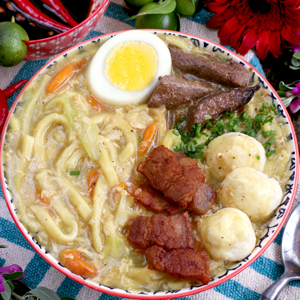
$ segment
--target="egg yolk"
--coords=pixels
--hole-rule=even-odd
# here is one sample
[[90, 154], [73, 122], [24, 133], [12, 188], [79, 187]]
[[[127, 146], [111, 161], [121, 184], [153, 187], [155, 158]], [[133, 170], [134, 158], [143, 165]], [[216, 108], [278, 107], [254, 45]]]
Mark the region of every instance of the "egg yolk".
[[108, 81], [115, 86], [125, 91], [136, 91], [147, 87], [153, 80], [155, 76], [157, 68], [157, 54], [153, 47], [146, 43], [140, 42], [126, 42], [118, 45], [113, 49], [107, 57], [105, 62], [106, 64], [105, 75]]

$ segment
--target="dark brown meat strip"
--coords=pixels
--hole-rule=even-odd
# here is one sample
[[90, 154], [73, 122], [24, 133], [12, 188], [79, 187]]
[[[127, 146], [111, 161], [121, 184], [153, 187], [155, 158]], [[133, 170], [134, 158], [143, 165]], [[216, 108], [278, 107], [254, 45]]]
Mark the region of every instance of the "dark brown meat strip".
[[167, 190], [163, 192], [168, 201], [175, 203], [179, 205], [183, 208], [186, 208], [188, 204], [192, 201], [193, 197], [197, 190], [199, 183], [204, 182], [206, 176], [203, 170], [198, 166], [197, 162], [183, 155], [183, 154], [179, 152], [174, 154], [178, 159], [182, 170], [182, 174], [181, 178], [177, 180], [175, 184], [174, 184]]
[[166, 146], [161, 145], [154, 149], [145, 160], [140, 163], [137, 169], [140, 172], [149, 179], [153, 187], [158, 190], [163, 192], [169, 188], [175, 183], [182, 177], [182, 172], [181, 167], [177, 158], [172, 151], [165, 147]]
[[187, 209], [197, 214], [198, 215], [202, 215], [208, 212], [211, 208], [212, 207], [217, 196], [217, 194], [208, 184], [204, 183], [200, 183], [196, 192], [193, 197], [192, 202], [188, 203]]
[[151, 186], [150, 182], [145, 182], [147, 183], [144, 183], [140, 186], [133, 189], [131, 185], [131, 189], [130, 187], [131, 192], [129, 191], [134, 197], [134, 202], [139, 203], [152, 210], [162, 212], [166, 212], [171, 215], [174, 214], [178, 213], [178, 207], [169, 203], [164, 197], [164, 195], [160, 192], [156, 190]]
[[204, 82], [187, 80], [183, 78], [177, 78], [171, 75], [167, 75], [163, 77], [160, 77], [157, 85], [148, 103], [148, 107], [157, 107], [165, 105], [169, 107], [179, 106], [180, 105], [191, 101], [199, 99], [213, 92], [213, 87], [211, 84]]
[[155, 245], [157, 245], [169, 251], [170, 250], [184, 248], [193, 248], [193, 241], [190, 222], [187, 211], [186, 213], [167, 216], [160, 214], [156, 214], [150, 217], [140, 216], [130, 220], [127, 236], [127, 239], [141, 248], [146, 248]]
[[229, 110], [234, 111], [238, 109], [248, 103], [252, 98], [255, 92], [260, 89], [260, 85], [256, 85], [256, 86], [244, 88], [234, 89], [209, 96], [191, 106], [188, 111], [187, 118], [187, 127], [190, 129], [193, 124], [201, 123], [203, 127], [203, 125], [209, 120], [205, 120], [205, 116], [211, 116], [213, 121], [214, 120], [218, 119], [220, 115], [224, 112]]
[[208, 259], [207, 254], [204, 250], [197, 251], [193, 249], [179, 249], [168, 252], [158, 246], [154, 246], [147, 249], [145, 253], [149, 263], [148, 268], [154, 270], [163, 271], [167, 273], [176, 278], [190, 279], [195, 280], [199, 280], [204, 284], [208, 284], [210, 280], [210, 272], [209, 263]]
[[250, 73], [245, 67], [238, 63], [233, 60], [229, 60], [229, 63], [224, 63], [194, 55], [186, 52], [172, 45], [168, 45], [171, 54], [172, 60], [172, 64], [174, 69], [179, 71], [184, 74], [191, 74], [199, 78], [207, 80], [213, 82], [225, 85], [236, 87], [245, 87], [249, 84], [250, 78]]

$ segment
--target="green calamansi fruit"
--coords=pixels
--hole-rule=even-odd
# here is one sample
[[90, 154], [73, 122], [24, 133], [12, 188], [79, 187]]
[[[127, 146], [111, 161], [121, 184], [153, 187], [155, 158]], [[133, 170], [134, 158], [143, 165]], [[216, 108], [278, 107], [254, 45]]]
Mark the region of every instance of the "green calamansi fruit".
[[[144, 28], [153, 29], [158, 29], [175, 30], [173, 31], [179, 30], [180, 26], [180, 21], [175, 11], [170, 13], [166, 14], [149, 14], [140, 16], [136, 18], [135, 23], [135, 28], [138, 29], [146, 29]], [[153, 6], [158, 5], [157, 3], [151, 3], [144, 6], [140, 9], [138, 13], [141, 13]]]
[[22, 61], [25, 56], [27, 52], [27, 47], [23, 41], [28, 41], [29, 39], [28, 35], [24, 29], [19, 25], [13, 22], [2, 22], [0, 25], [0, 65], [6, 67], [10, 67], [14, 66], [18, 64]]
[[124, 0], [124, 1], [128, 7], [134, 10], [138, 10], [139, 9], [145, 5], [149, 4], [150, 3], [154, 2], [154, 0]]
[[202, 9], [204, 5], [202, 0], [176, 0], [176, 12], [180, 14], [182, 18], [183, 17], [190, 17], [195, 15], [199, 13]]

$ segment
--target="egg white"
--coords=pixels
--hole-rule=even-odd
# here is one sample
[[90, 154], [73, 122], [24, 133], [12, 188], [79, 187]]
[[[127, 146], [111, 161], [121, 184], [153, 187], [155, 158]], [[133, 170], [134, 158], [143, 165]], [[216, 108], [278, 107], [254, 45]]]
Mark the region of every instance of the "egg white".
[[[153, 34], [145, 31], [132, 30], [121, 33], [115, 36], [103, 44], [94, 56], [87, 69], [87, 81], [89, 89], [94, 96], [105, 103], [111, 105], [120, 105], [135, 104], [145, 102], [151, 95], [158, 81], [158, 77], [170, 74], [172, 65], [170, 52], [167, 46], [160, 38]], [[125, 42], [143, 42], [148, 44], [153, 47], [157, 54], [157, 69], [153, 81], [146, 87], [136, 91], [125, 91], [115, 86], [108, 81], [105, 75], [105, 61], [110, 52], [118, 45]]]

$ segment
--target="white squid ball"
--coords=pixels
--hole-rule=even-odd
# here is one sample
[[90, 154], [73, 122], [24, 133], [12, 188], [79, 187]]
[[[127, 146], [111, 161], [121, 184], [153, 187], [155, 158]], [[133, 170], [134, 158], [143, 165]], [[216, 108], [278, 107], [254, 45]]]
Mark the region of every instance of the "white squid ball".
[[214, 139], [209, 144], [205, 156], [209, 171], [217, 180], [222, 181], [228, 173], [237, 167], [251, 167], [256, 169], [259, 171], [263, 171], [266, 160], [265, 151], [263, 145], [255, 139], [242, 133], [228, 133]]
[[283, 195], [283, 193], [279, 184], [275, 179], [269, 177], [265, 174], [258, 171], [252, 168], [237, 168], [227, 175], [220, 188], [218, 196], [224, 208], [225, 207], [234, 207], [239, 209], [246, 213], [252, 222], [266, 222], [281, 202]]
[[202, 221], [200, 229], [202, 241], [206, 249], [213, 259], [227, 261], [238, 261], [243, 259], [249, 255], [255, 247], [256, 239], [254, 230], [248, 217], [245, 213], [235, 208], [224, 208], [204, 219]]

